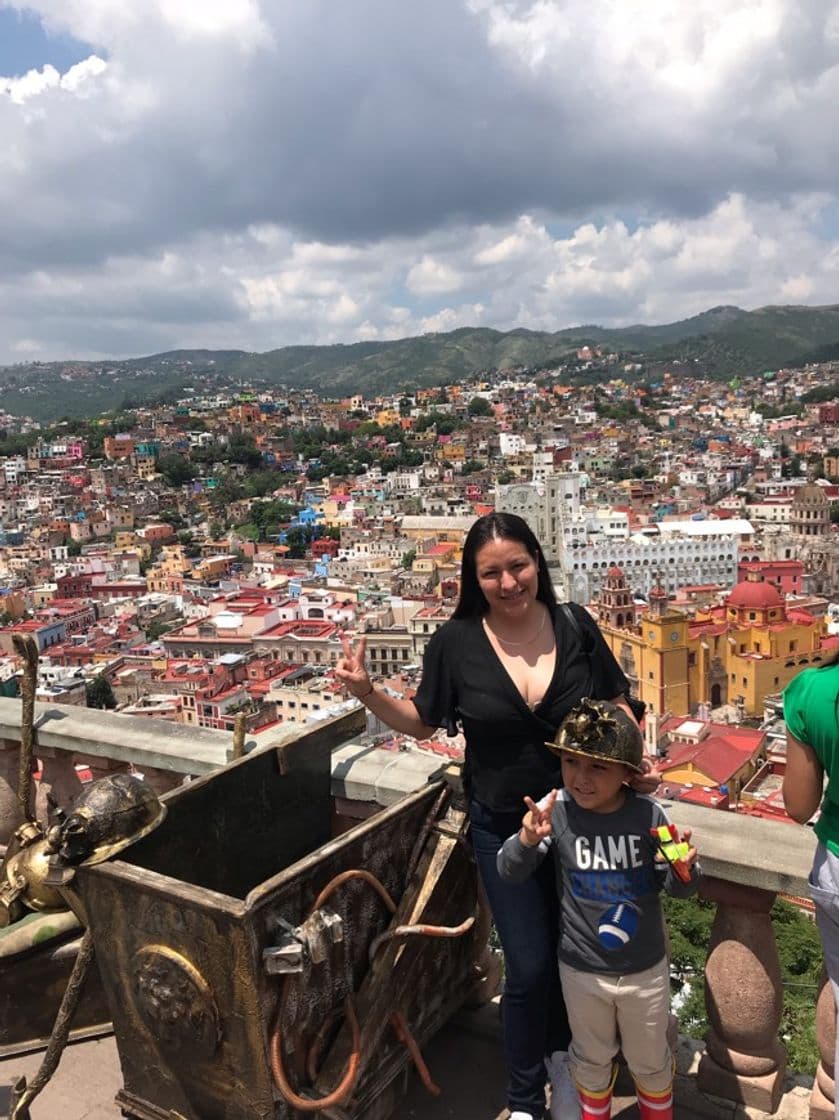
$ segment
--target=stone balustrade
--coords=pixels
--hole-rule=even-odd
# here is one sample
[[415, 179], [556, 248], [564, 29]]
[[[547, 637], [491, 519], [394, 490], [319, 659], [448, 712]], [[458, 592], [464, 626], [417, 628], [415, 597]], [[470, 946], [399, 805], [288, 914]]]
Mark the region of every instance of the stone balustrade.
[[[700, 896], [717, 905], [705, 972], [705, 997], [710, 1028], [697, 1076], [697, 1087], [703, 1092], [769, 1113], [777, 1111], [781, 1099], [787, 1054], [778, 1035], [783, 999], [780, 963], [769, 912], [778, 893], [808, 898], [807, 881], [816, 840], [809, 828], [681, 804], [663, 802], [680, 830], [690, 828], [700, 854], [704, 877]], [[835, 1009], [830, 984], [823, 984], [814, 1011], [821, 1062], [816, 1073], [810, 1105], [810, 1120], [827, 1120], [834, 1116], [834, 1068]]]

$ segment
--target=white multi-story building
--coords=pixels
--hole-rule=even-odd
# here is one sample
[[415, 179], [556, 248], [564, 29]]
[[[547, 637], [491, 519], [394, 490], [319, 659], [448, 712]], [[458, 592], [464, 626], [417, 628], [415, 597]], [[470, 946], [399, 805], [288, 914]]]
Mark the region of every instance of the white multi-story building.
[[392, 472], [385, 477], [385, 488], [388, 493], [393, 494], [416, 493], [421, 489], [422, 481], [422, 473], [420, 469], [414, 470], [399, 470]]
[[584, 546], [567, 550], [560, 561], [571, 598], [579, 602], [586, 602], [598, 596], [610, 567], [615, 564], [623, 569], [631, 590], [647, 595], [654, 585], [661, 583], [669, 592], [683, 586], [702, 584], [718, 584], [731, 587], [737, 582], [739, 544], [751, 542], [754, 530], [749, 522], [741, 519], [661, 522], [643, 534], [637, 533], [625, 539], [598, 540], [593, 538]]
[[7, 457], [3, 463], [3, 469], [7, 485], [17, 485], [27, 473], [28, 466], [27, 461], [22, 455]]
[[738, 544], [752, 540], [753, 526], [743, 519], [663, 522], [630, 536], [627, 514], [608, 510], [586, 511], [581, 505], [580, 475], [553, 475], [541, 486], [516, 484], [503, 489], [496, 500], [497, 509], [522, 515], [542, 543], [559, 597], [585, 603], [597, 597], [609, 569], [616, 564], [625, 571], [630, 588], [645, 595], [660, 582], [669, 590], [692, 584], [734, 585], [737, 580]]
[[532, 482], [536, 484], [544, 484], [548, 477], [552, 476], [555, 470], [553, 459], [553, 453], [550, 451], [534, 451], [532, 457]]
[[502, 431], [499, 434], [499, 450], [502, 457], [506, 458], [522, 454], [527, 449], [527, 441], [523, 435], [516, 433]]

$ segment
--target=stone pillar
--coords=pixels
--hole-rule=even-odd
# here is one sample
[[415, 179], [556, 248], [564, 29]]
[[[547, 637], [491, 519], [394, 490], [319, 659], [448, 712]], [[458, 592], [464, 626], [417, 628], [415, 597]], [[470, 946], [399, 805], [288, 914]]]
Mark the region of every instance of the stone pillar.
[[787, 1054], [778, 1037], [782, 1006], [781, 969], [769, 913], [775, 893], [708, 877], [700, 888], [702, 897], [718, 905], [712, 929], [705, 975], [705, 1002], [710, 1025], [705, 1052], [699, 1066], [697, 1084], [701, 1091], [770, 1113], [776, 1112], [782, 1093]]
[[0, 844], [6, 845], [17, 827], [22, 821], [17, 795], [18, 772], [20, 744], [17, 740], [0, 739]]
[[38, 755], [41, 761], [41, 775], [36, 794], [36, 815], [39, 821], [46, 823], [51, 819], [47, 798], [48, 793], [62, 809], [69, 814], [77, 797], [83, 788], [74, 766], [74, 755], [70, 752], [48, 748], [38, 748]]
[[811, 1120], [834, 1120], [835, 1112], [835, 1075], [836, 1007], [832, 987], [827, 978], [827, 972], [823, 970], [815, 1014], [815, 1028], [820, 1057], [811, 1094], [809, 1115]]

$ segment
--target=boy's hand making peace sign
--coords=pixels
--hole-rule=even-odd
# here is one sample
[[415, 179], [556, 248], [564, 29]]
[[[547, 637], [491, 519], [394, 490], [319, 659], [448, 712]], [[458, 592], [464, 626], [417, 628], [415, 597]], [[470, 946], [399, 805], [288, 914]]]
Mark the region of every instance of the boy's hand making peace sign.
[[537, 804], [529, 797], [525, 795], [524, 800], [528, 810], [523, 819], [519, 836], [523, 845], [530, 847], [536, 847], [541, 840], [549, 836], [552, 830], [551, 819], [553, 810], [558, 794], [558, 790], [554, 789]]

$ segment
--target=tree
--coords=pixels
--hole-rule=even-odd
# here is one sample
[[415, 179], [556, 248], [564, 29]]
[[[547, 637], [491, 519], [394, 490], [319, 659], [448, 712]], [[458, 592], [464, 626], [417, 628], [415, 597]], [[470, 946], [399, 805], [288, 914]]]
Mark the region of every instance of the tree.
[[263, 461], [262, 454], [256, 446], [254, 436], [238, 431], [231, 434], [228, 442], [227, 457], [230, 462], [240, 463], [251, 469], [255, 469], [261, 466]]
[[98, 675], [93, 680], [86, 682], [86, 704], [88, 708], [105, 709], [114, 709], [118, 705], [110, 683], [107, 678], [102, 675]]
[[155, 641], [163, 634], [167, 632], [172, 628], [174, 624], [170, 622], [165, 622], [159, 619], [154, 619], [145, 627], [145, 632], [146, 640], [150, 643]]
[[493, 409], [491, 404], [485, 397], [475, 396], [470, 401], [468, 405], [468, 412], [471, 417], [480, 417], [478, 416], [488, 417], [493, 415]]
[[159, 457], [156, 468], [164, 477], [168, 485], [172, 487], [178, 487], [193, 480], [197, 474], [197, 469], [189, 459], [179, 454], [169, 454]]
[[286, 532], [286, 543], [289, 549], [287, 556], [292, 559], [301, 559], [305, 557], [308, 549], [315, 535], [315, 529], [311, 526], [293, 526]]

